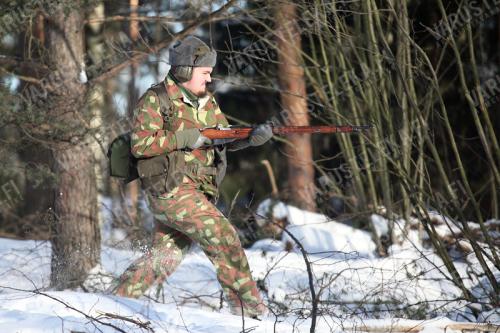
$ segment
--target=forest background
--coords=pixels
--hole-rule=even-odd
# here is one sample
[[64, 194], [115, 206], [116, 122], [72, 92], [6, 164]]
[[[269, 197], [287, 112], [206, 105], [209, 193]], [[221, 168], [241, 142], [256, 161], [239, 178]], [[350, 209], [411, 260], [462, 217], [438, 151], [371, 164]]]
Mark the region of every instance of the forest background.
[[[498, 305], [498, 224], [489, 222], [499, 218], [500, 150], [498, 141], [500, 81], [499, 70], [500, 7], [497, 0], [474, 1], [414, 0], [390, 1], [193, 1], [28, 1], [2, 1], [0, 23], [0, 132], [2, 164], [0, 171], [0, 232], [2, 237], [49, 240], [52, 246], [51, 286], [56, 289], [78, 287], [100, 259], [101, 228], [106, 216], [112, 216], [112, 228], [122, 230], [133, 248], [147, 244], [152, 225], [138, 182], [125, 186], [108, 176], [106, 151], [111, 139], [129, 129], [134, 103], [151, 84], [161, 81], [168, 71], [168, 45], [190, 33], [199, 36], [219, 52], [212, 90], [231, 123], [243, 125], [272, 121], [277, 125], [309, 125], [374, 124], [370, 132], [347, 135], [319, 135], [276, 138], [268, 145], [230, 154], [228, 174], [223, 184], [219, 206], [240, 229], [244, 244], [282, 232], [271, 223], [262, 228], [255, 213], [257, 204], [267, 198], [288, 203], [306, 210], [324, 213], [339, 222], [371, 232], [379, 256], [385, 256], [390, 245], [398, 244], [411, 229], [427, 235], [429, 244], [443, 261], [451, 279], [468, 302], [477, 301], [457, 273], [449, 250], [476, 254], [482, 274], [493, 287], [489, 302]], [[445, 235], [437, 231], [431, 210], [451, 219], [453, 225]], [[382, 214], [389, 222], [387, 232], [381, 234], [370, 218], [372, 213]]]

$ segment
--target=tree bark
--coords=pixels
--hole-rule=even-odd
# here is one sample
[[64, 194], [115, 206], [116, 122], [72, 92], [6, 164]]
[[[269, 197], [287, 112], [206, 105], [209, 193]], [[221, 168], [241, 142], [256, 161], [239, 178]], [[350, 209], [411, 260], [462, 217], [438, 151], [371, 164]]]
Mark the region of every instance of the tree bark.
[[[85, 163], [87, 154], [92, 154], [85, 135], [76, 136], [71, 134], [63, 134], [58, 143], [53, 146], [53, 155], [56, 161], [54, 169], [58, 177], [58, 187], [56, 191], [51, 233], [52, 252], [51, 273], [51, 286], [57, 289], [62, 289], [76, 287], [84, 281], [89, 270], [100, 262], [100, 233], [97, 215], [97, 194], [94, 167], [92, 163]], [[85, 85], [78, 81], [84, 58], [83, 19], [79, 6], [81, 2], [75, 1], [72, 9], [67, 10], [59, 9], [51, 18], [47, 36], [47, 49], [52, 69], [60, 73], [62, 82], [53, 85], [47, 100], [55, 123], [64, 125], [71, 129], [84, 128], [77, 113], [82, 112], [87, 90]]]
[[[142, 224], [138, 217], [138, 209], [140, 190], [140, 184], [138, 180], [135, 180], [127, 186], [127, 192], [128, 200], [123, 204], [128, 206], [132, 234], [134, 239], [141, 238]], [[137, 75], [138, 63], [134, 61], [131, 63], [130, 72], [131, 74], [128, 89], [129, 100], [128, 101], [128, 115], [131, 120], [133, 119], [133, 111], [139, 97], [137, 93], [135, 76]], [[130, 39], [135, 42], [139, 36], [139, 22], [131, 19], [129, 29]], [[130, 4], [131, 18], [136, 18], [138, 15], [137, 11], [139, 3], [139, 0], [130, 0]]]
[[[301, 38], [297, 18], [296, 6], [292, 3], [280, 3], [276, 11], [276, 16], [278, 59], [278, 73], [282, 106], [287, 114], [286, 125], [297, 126], [309, 126], [309, 117], [307, 107], [305, 78], [303, 69], [301, 65]], [[312, 185], [314, 184], [314, 170], [313, 165], [311, 139], [310, 135], [292, 135], [288, 138], [291, 144], [286, 146], [285, 151], [288, 162], [288, 183], [291, 202], [303, 209], [311, 211], [316, 211], [315, 196]]]

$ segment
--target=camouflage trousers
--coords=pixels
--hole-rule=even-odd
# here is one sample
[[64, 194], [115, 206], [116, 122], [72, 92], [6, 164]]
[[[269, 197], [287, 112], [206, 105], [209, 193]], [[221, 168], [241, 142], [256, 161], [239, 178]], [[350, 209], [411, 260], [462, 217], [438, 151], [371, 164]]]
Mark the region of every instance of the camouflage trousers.
[[260, 314], [265, 311], [259, 292], [251, 275], [247, 259], [235, 230], [228, 220], [208, 199], [196, 186], [193, 182], [181, 184], [169, 198], [157, 198], [149, 197], [150, 206], [153, 211], [157, 225], [152, 249], [128, 268], [121, 276], [115, 292], [117, 295], [138, 298], [154, 283], [162, 283], [169, 275], [173, 273], [182, 260], [193, 241], [198, 244], [215, 267], [218, 280], [227, 298], [233, 313], [254, 316]]

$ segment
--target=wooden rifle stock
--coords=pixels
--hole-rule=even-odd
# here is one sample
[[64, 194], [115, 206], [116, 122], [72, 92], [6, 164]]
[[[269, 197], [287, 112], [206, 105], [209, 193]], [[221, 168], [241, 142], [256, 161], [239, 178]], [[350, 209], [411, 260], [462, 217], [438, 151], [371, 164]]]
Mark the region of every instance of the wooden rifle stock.
[[[346, 133], [359, 132], [373, 128], [373, 125], [344, 125], [340, 126], [280, 126], [272, 127], [273, 134], [278, 135], [317, 133]], [[227, 128], [206, 128], [201, 130], [202, 135], [210, 139], [243, 139], [248, 138], [254, 127], [231, 127]]]

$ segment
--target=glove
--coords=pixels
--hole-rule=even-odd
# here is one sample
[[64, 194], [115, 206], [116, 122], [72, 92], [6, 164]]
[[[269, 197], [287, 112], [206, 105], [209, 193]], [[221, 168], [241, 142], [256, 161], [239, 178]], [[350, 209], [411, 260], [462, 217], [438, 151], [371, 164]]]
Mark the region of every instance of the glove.
[[210, 144], [212, 140], [202, 135], [198, 128], [192, 128], [184, 130], [175, 132], [175, 134], [177, 145], [177, 149], [183, 149], [185, 148], [196, 149], [206, 144]]
[[272, 138], [273, 136], [272, 126], [269, 124], [261, 124], [256, 127], [256, 128], [252, 130], [248, 139], [248, 142], [250, 146], [259, 146], [263, 144]]
[[197, 149], [205, 145], [208, 145], [212, 143], [211, 139], [208, 138], [204, 136], [200, 133], [198, 138], [197, 138], [196, 142], [191, 145], [187, 146], [191, 149]]
[[247, 148], [251, 146], [257, 146], [263, 144], [269, 140], [273, 136], [271, 124], [263, 124], [258, 126], [252, 131], [247, 139], [241, 140], [237, 140], [228, 144], [227, 145], [228, 151], [236, 151]]

